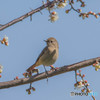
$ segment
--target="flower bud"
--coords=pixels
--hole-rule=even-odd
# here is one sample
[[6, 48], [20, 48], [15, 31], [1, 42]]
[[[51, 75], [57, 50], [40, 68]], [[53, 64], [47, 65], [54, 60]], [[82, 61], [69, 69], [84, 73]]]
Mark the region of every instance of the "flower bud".
[[0, 73], [2, 73], [2, 69], [0, 69]]
[[8, 46], [10, 44], [7, 42], [5, 42], [5, 45]]
[[70, 10], [67, 10], [64, 12], [69, 13]]
[[4, 41], [2, 39], [1, 43], [4, 44]]

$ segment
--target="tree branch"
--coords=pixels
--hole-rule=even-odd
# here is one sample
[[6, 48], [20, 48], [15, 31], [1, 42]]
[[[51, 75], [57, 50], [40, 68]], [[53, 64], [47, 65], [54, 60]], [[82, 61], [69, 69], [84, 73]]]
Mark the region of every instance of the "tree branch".
[[35, 13], [40, 11], [45, 8], [50, 6], [59, 1], [61, 0], [54, 0], [50, 2], [48, 2], [45, 4], [27, 13], [18, 18], [15, 19], [7, 23], [8, 24], [1, 25], [0, 30], [1, 31], [10, 26], [16, 23], [21, 21], [26, 18], [33, 15]]
[[[62, 67], [57, 68], [57, 70], [55, 71], [48, 71], [48, 77], [53, 77], [53, 76], [61, 74], [67, 72], [71, 71], [75, 71], [75, 70], [89, 66], [93, 64], [97, 61], [100, 62], [100, 57], [96, 57], [98, 58], [95, 58], [87, 60], [82, 61], [71, 65], [67, 65]], [[0, 82], [0, 89], [8, 88], [21, 85], [31, 83], [29, 82], [33, 82], [41, 80], [46, 78], [47, 76], [46, 77], [45, 73], [40, 73], [40, 74], [32, 76], [29, 78], [22, 78], [17, 80], [13, 80], [6, 82]]]
[[[39, 12], [44, 9], [48, 7], [51, 8], [53, 7], [55, 3], [61, 2], [64, 0], [55, 0], [51, 1], [47, 0], [47, 3], [46, 3], [39, 7], [23, 15], [22, 16], [15, 19], [5, 24], [4, 25], [0, 24], [0, 31], [4, 30], [4, 29], [9, 27], [10, 26], [15, 24], [16, 23], [21, 21], [26, 18], [30, 16], [30, 21], [32, 19], [32, 15], [36, 13], [37, 12]], [[81, 9], [75, 9], [73, 6], [74, 3], [73, 0], [69, 0], [69, 5], [72, 7], [66, 11], [69, 11], [65, 13], [67, 13], [73, 9], [75, 11], [80, 14], [79, 16], [83, 18], [84, 20], [84, 18], [88, 18], [90, 14], [91, 15], [95, 16], [95, 18], [99, 18], [97, 17], [100, 16], [100, 13], [95, 13], [91, 11], [87, 13], [81, 13]], [[81, 0], [76, 0], [81, 2], [81, 7], [85, 7], [85, 5], [83, 1]]]

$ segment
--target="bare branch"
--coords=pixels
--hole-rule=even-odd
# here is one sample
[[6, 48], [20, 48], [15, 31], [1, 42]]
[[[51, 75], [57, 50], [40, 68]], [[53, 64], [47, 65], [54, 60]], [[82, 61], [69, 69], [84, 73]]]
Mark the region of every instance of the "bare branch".
[[54, 0], [50, 2], [48, 2], [45, 4], [27, 13], [18, 18], [15, 19], [11, 21], [6, 24], [5, 24], [0, 27], [0, 31], [1, 31], [10, 26], [16, 23], [21, 21], [26, 18], [33, 15], [34, 13], [39, 12], [43, 9], [50, 6], [51, 5], [61, 0]]
[[[55, 71], [56, 70], [52, 71], [48, 71], [48, 77], [52, 77], [56, 75], [57, 75], [67, 72], [71, 71], [75, 71], [75, 70], [89, 66], [93, 64], [98, 60], [100, 63], [100, 57], [96, 57], [98, 58], [95, 58], [87, 60], [82, 61], [71, 65], [67, 65], [62, 67], [60, 67]], [[47, 78], [47, 75], [46, 77], [45, 73], [40, 73], [40, 74], [32, 76], [29, 78], [23, 78], [16, 80], [14, 80], [6, 82], [0, 82], [0, 89], [8, 88], [21, 85], [26, 84], [37, 81]]]
[[[32, 10], [29, 12], [23, 15], [22, 16], [15, 19], [5, 24], [4, 25], [0, 24], [0, 31], [4, 30], [4, 29], [9, 27], [10, 26], [15, 24], [16, 23], [21, 21], [26, 18], [30, 16], [30, 22], [32, 19], [32, 15], [36, 13], [36, 12], [40, 12], [41, 14], [41, 10], [42, 10], [48, 7], [48, 8], [52, 8], [54, 6], [56, 6], [54, 5], [60, 2], [63, 2], [63, 0], [55, 0], [51, 1], [47, 0], [47, 3], [46, 3], [39, 7], [33, 10]], [[82, 17], [84, 19], [89, 17], [89, 15], [93, 15], [96, 19], [97, 18], [100, 16], [100, 13], [97, 13], [90, 11], [87, 13], [81, 13], [81, 9], [75, 9], [73, 5], [74, 3], [74, 1], [73, 0], [69, 0], [69, 5], [72, 7], [70, 9], [66, 10], [66, 14], [67, 13], [72, 10], [73, 10], [78, 13], [79, 13], [79, 17]], [[78, 1], [81, 2], [81, 7], [85, 7], [85, 3], [81, 0], [77, 0], [78, 3]], [[50, 9], [49, 9], [49, 13], [50, 13]]]

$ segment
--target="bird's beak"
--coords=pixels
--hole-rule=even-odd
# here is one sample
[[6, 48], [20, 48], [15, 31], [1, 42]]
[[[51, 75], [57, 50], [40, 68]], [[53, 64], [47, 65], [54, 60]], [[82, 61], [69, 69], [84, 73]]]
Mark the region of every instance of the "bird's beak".
[[43, 40], [46, 42], [47, 42], [47, 40]]

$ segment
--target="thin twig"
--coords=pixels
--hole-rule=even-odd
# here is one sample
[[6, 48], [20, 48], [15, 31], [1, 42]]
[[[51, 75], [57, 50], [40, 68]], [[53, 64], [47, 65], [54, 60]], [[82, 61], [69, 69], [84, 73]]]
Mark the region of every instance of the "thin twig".
[[[84, 80], [81, 74], [81, 71], [79, 69], [79, 73], [81, 78], [84, 83], [85, 88], [88, 89], [87, 85], [86, 85]], [[92, 99], [95, 100], [96, 100], [94, 96], [92, 95], [91, 94]], [[97, 58], [96, 62], [98, 60]]]
[[75, 70], [75, 78], [77, 84], [77, 70]]

